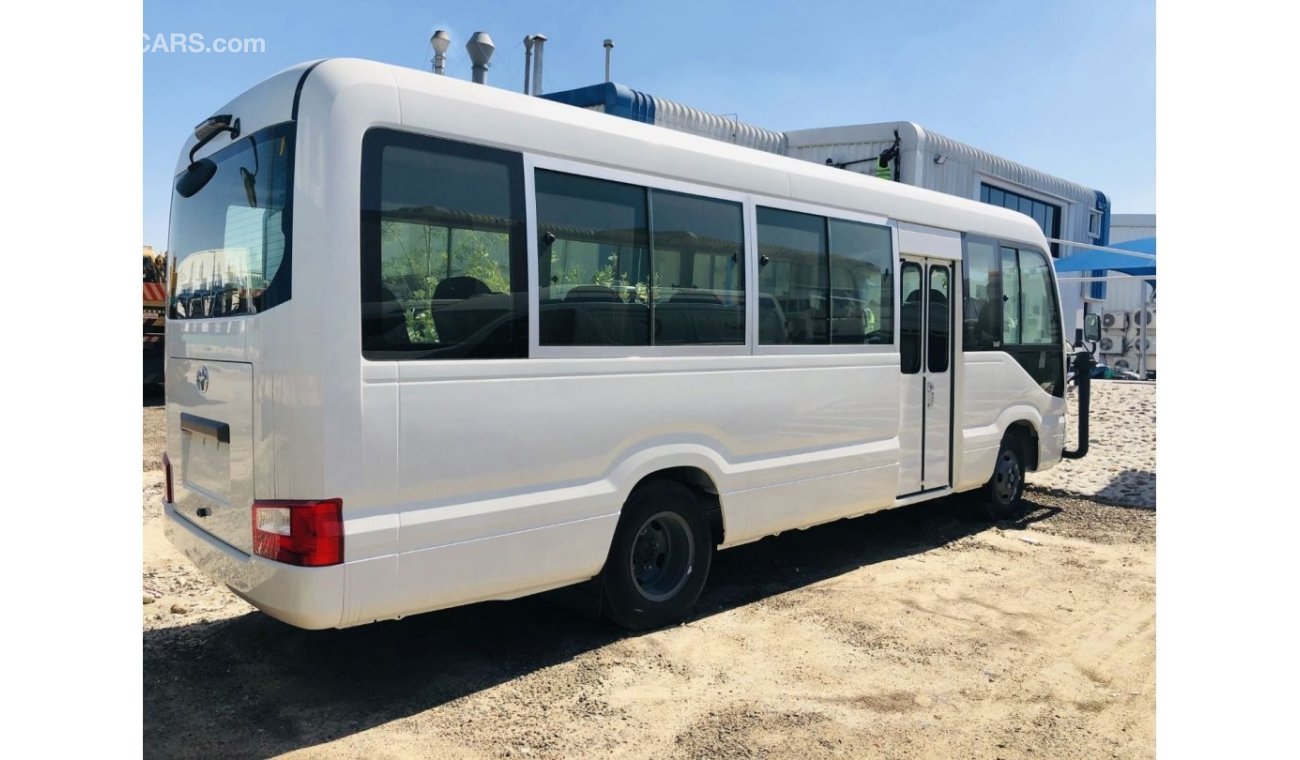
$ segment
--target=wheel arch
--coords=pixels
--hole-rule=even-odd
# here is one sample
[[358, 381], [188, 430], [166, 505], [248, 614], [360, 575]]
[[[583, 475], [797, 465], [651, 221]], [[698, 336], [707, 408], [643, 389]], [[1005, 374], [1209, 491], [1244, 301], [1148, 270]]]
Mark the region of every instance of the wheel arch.
[[1003, 436], [1003, 440], [1014, 440], [1019, 442], [1021, 451], [1025, 458], [1024, 466], [1028, 470], [1037, 470], [1039, 460], [1039, 438], [1037, 429], [1030, 421], [1022, 419], [1014, 422], [1007, 426]]
[[1039, 460], [1039, 432], [1042, 426], [1043, 416], [1037, 408], [1025, 405], [1015, 405], [1005, 410], [998, 418], [998, 427], [1002, 432], [1000, 442], [1012, 437], [1022, 442], [1022, 452], [1026, 459], [1025, 464], [1027, 470], [1037, 469]]
[[643, 475], [629, 493], [634, 492], [645, 484], [661, 480], [676, 482], [691, 489], [699, 499], [706, 520], [710, 528], [711, 538], [715, 546], [721, 545], [725, 539], [725, 523], [720, 497], [716, 483], [707, 471], [700, 467], [688, 465], [678, 465], [652, 471]]

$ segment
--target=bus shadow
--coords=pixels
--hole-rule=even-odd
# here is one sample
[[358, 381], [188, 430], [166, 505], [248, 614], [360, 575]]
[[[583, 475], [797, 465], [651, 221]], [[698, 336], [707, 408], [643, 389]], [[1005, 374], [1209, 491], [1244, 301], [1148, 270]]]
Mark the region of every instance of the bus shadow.
[[1101, 502], [1113, 505], [1135, 508], [1155, 509], [1156, 473], [1148, 471], [1129, 468], [1116, 473], [1108, 484], [1097, 493], [1095, 498]]
[[[260, 614], [144, 632], [144, 751], [146, 756], [267, 756], [322, 744], [427, 710], [570, 659], [631, 634], [586, 619], [542, 596], [513, 601], [485, 603], [345, 630], [305, 632]], [[694, 618], [706, 617], [889, 559], [922, 553], [989, 528], [989, 522], [968, 516], [969, 506], [959, 496], [785, 534], [719, 553]], [[1026, 518], [1000, 526], [1014, 529], [1049, 517], [1061, 510], [1032, 502]]]

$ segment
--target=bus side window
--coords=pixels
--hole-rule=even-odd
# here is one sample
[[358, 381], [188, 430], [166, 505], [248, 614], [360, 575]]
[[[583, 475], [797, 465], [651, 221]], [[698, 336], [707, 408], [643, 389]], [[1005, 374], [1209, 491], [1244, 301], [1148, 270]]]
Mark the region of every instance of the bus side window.
[[826, 217], [762, 207], [757, 208], [760, 298], [765, 300], [769, 298], [779, 305], [783, 315], [784, 331], [760, 330], [760, 340], [765, 343], [770, 337], [787, 344], [825, 344], [829, 342], [828, 271]]
[[651, 265], [652, 283], [649, 289], [655, 323], [654, 345], [741, 344], [745, 342], [745, 294], [743, 216], [741, 203], [659, 190], [650, 190], [653, 254]]
[[649, 282], [649, 237], [646, 189], [640, 186], [540, 169], [535, 174], [540, 290], [540, 342], [545, 346], [649, 345], [651, 332], [646, 290]]
[[1022, 320], [1020, 290], [1020, 277], [1017, 251], [1013, 248], [1001, 247], [1001, 267], [1003, 294], [1002, 325], [1002, 341], [1004, 345], [1017, 345], [1021, 343], [1021, 326]]
[[947, 371], [949, 362], [949, 346], [950, 316], [949, 303], [950, 289], [949, 268], [945, 266], [930, 266], [929, 271], [930, 278], [929, 291], [930, 300], [928, 322], [929, 334], [927, 338], [928, 352], [927, 367], [930, 372], [941, 373]]
[[922, 355], [923, 327], [923, 311], [922, 274], [920, 265], [912, 262], [903, 262], [901, 273], [900, 346], [901, 373], [906, 374], [914, 374], [920, 372]]
[[963, 274], [964, 281], [963, 336], [963, 351], [986, 351], [997, 350], [1002, 344], [1001, 335], [1002, 293], [996, 245], [989, 242], [967, 239], [965, 243]]
[[829, 223], [829, 239], [831, 286], [831, 334], [833, 344], [893, 344], [892, 236], [888, 227], [831, 219]]
[[363, 355], [373, 359], [515, 358], [527, 356], [526, 249], [523, 233], [522, 160], [518, 154], [441, 139], [387, 130], [370, 130], [363, 141], [361, 278]]

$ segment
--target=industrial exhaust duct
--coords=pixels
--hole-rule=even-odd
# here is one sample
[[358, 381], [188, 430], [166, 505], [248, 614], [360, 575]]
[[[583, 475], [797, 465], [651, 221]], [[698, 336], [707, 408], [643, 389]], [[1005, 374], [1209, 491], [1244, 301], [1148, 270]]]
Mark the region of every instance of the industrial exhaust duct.
[[[495, 50], [495, 46], [490, 37], [486, 32], [479, 31], [474, 33], [466, 45], [466, 49], [472, 62], [473, 82], [486, 85], [486, 75], [490, 60]], [[540, 44], [538, 54], [540, 59]]]

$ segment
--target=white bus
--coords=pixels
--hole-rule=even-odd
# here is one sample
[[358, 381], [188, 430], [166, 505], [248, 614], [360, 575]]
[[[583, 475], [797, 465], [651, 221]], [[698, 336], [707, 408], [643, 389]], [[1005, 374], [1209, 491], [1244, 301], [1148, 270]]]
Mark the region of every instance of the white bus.
[[[169, 247], [177, 274], [167, 326], [167, 535], [205, 573], [277, 619], [305, 628], [343, 627], [588, 582], [610, 621], [635, 630], [661, 626], [687, 615], [705, 583], [714, 552], [781, 532], [976, 489], [994, 518], [1016, 513], [1026, 471], [1051, 467], [1063, 456], [1066, 429], [1065, 366], [1059, 299], [1047, 243], [1033, 219], [1004, 209], [423, 72], [358, 60], [328, 60], [287, 69], [246, 91], [197, 127], [178, 162]], [[217, 274], [189, 263], [191, 256], [222, 263]]]

